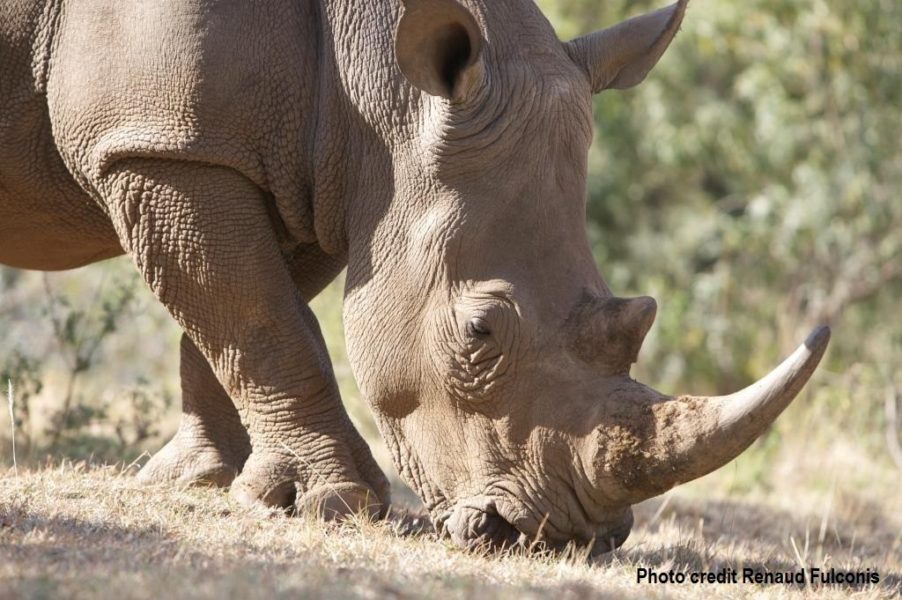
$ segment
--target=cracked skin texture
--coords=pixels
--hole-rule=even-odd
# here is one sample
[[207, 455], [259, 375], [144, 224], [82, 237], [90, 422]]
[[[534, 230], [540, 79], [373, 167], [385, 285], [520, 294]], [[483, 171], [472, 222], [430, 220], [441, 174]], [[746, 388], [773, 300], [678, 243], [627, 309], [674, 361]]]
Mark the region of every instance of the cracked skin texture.
[[611, 547], [623, 542], [633, 522], [625, 489], [655, 446], [657, 399], [627, 376], [654, 315], [654, 301], [615, 299], [595, 266], [585, 234], [584, 195], [593, 92], [637, 85], [660, 57], [679, 27], [686, 1], [572, 42], [562, 43], [534, 4], [525, 0], [277, 0], [255, 3], [232, 0], [6, 0], [0, 4], [0, 262], [27, 269], [67, 269], [125, 253], [185, 332], [181, 345], [183, 418], [179, 432], [143, 469], [141, 478], [226, 485], [245, 504], [297, 505], [330, 517], [363, 508], [379, 515], [389, 502], [388, 484], [342, 406], [322, 335], [307, 302], [347, 265], [345, 318], [351, 364], [402, 475], [421, 494], [437, 525], [461, 545], [509, 544], [520, 534], [552, 542], [604, 540]]

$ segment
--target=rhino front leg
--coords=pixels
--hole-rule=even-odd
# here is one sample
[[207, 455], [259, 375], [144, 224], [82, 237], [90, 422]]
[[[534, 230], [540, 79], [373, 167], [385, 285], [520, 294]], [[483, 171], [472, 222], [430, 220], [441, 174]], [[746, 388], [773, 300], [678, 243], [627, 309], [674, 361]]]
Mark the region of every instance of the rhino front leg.
[[228, 487], [240, 472], [251, 450], [248, 434], [231, 399], [220, 384], [207, 361], [187, 335], [183, 334], [180, 346], [180, 371], [182, 394], [182, 418], [177, 434], [140, 470], [139, 479], [147, 483], [170, 481], [189, 484], [203, 484]]
[[251, 452], [240, 475], [232, 483], [231, 494], [243, 503], [287, 506], [295, 499], [300, 509], [312, 508], [328, 516], [366, 509], [372, 513], [380, 512], [389, 500], [388, 483], [342, 407], [332, 369], [316, 320], [303, 298], [280, 251], [266, 208], [267, 197], [254, 184], [231, 169], [193, 163], [133, 158], [116, 164], [98, 185], [123, 244], [152, 289], [192, 339], [235, 404], [250, 437]]
[[[248, 434], [232, 401], [219, 382], [206, 359], [187, 335], [183, 333], [180, 345], [180, 370], [182, 401], [182, 419], [177, 433], [142, 469], [138, 476], [139, 480], [148, 483], [174, 481], [185, 484], [195, 484], [228, 487], [240, 472], [251, 451]], [[343, 256], [333, 256], [325, 253], [316, 245], [301, 245], [292, 253], [287, 262], [293, 280], [305, 301], [310, 301], [324, 289], [344, 268], [346, 260]], [[366, 444], [353, 450], [355, 455], [369, 453]]]

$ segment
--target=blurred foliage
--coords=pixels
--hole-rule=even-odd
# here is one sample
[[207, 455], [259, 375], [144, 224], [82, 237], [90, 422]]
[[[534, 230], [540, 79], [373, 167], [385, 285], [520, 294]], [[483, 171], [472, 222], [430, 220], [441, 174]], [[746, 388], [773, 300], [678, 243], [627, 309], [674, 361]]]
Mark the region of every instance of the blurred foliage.
[[13, 397], [14, 401], [10, 411], [13, 420], [12, 427], [16, 432], [16, 440], [19, 456], [31, 457], [33, 446], [32, 401], [44, 388], [40, 363], [38, 359], [27, 355], [20, 349], [14, 349], [0, 364], [0, 381], [9, 396], [9, 384], [14, 386]]
[[[137, 274], [127, 262], [112, 262], [65, 274], [26, 273], [0, 266], [0, 332], [4, 332], [3, 351], [0, 355], [0, 381], [14, 384], [13, 414], [18, 459], [27, 463], [41, 460], [46, 456], [78, 458], [92, 457], [102, 461], [131, 460], [140, 453], [142, 445], [156, 435], [172, 402], [172, 395], [165, 386], [152, 385], [145, 377], [151, 373], [146, 362], [115, 387], [110, 385], [132, 357], [114, 350], [123, 348], [117, 333], [124, 324], [128, 335], [135, 335], [134, 320], [142, 309], [138, 297], [143, 290]], [[102, 393], [102, 388], [112, 388], [112, 393]]]
[[[899, 313], [902, 275], [902, 6], [897, 0], [842, 1], [752, 0], [738, 4], [724, 0], [693, 0], [677, 38], [644, 83], [632, 90], [602, 92], [595, 101], [596, 140], [591, 153], [588, 207], [590, 237], [600, 268], [617, 294], [650, 294], [659, 300], [659, 319], [640, 357], [636, 376], [671, 390], [719, 393], [734, 391], [766, 373], [817, 324], [831, 324], [834, 333], [828, 357], [804, 396], [777, 425], [782, 431], [821, 430], [825, 439], [854, 431], [870, 454], [886, 457], [885, 437], [899, 436], [898, 425], [887, 422], [884, 398], [902, 396], [902, 318]], [[565, 40], [659, 7], [659, 1], [538, 0]]]
[[[598, 96], [595, 106], [597, 137], [590, 159], [589, 210], [591, 240], [602, 271], [617, 293], [651, 294], [660, 300], [659, 321], [641, 362], [644, 374], [667, 385], [726, 392], [761, 375], [817, 323], [835, 327], [828, 369], [841, 372], [860, 362], [878, 374], [883, 384], [901, 375], [892, 366], [902, 364], [902, 325], [897, 301], [902, 291], [902, 170], [902, 4], [894, 0], [872, 0], [867, 2], [763, 0], [735, 3], [722, 0], [691, 1], [681, 32], [647, 80], [629, 92], [607, 91]], [[563, 36], [576, 36], [657, 7], [658, 1], [543, 0]]]

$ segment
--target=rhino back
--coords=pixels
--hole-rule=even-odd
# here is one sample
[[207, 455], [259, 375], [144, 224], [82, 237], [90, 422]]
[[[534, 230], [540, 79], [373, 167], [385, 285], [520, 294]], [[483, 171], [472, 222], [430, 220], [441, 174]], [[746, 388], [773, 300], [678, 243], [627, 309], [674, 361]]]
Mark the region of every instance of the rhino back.
[[219, 0], [79, 0], [65, 3], [53, 48], [47, 88], [50, 114], [60, 152], [73, 174], [88, 187], [119, 160], [136, 157], [196, 161], [234, 168], [273, 196], [283, 221], [296, 240], [313, 242], [309, 205], [310, 149], [313, 132], [317, 50], [316, 14], [314, 2]]

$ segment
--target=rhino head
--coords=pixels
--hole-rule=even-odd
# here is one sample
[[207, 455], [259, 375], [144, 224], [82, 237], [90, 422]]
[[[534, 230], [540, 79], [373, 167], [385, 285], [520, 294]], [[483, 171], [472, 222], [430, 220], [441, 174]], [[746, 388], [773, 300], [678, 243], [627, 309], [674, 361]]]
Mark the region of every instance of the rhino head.
[[360, 242], [351, 241], [345, 317], [351, 363], [403, 478], [421, 495], [436, 524], [458, 544], [505, 546], [524, 539], [541, 539], [553, 546], [576, 540], [602, 552], [622, 545], [632, 526], [632, 505], [725, 465], [750, 445], [801, 390], [824, 352], [830, 333], [825, 327], [814, 332], [796, 352], [768, 376], [743, 391], [725, 397], [666, 396], [630, 378], [630, 371], [657, 311], [653, 298], [615, 298], [597, 269], [586, 236], [585, 190], [588, 152], [592, 137], [592, 95], [603, 90], [628, 88], [641, 82], [677, 33], [686, 8], [686, 0], [564, 44], [532, 2], [499, 1], [407, 0], [396, 18], [394, 63], [376, 71], [397, 73], [392, 112], [370, 119], [399, 122], [388, 145], [391, 156], [391, 198]]

